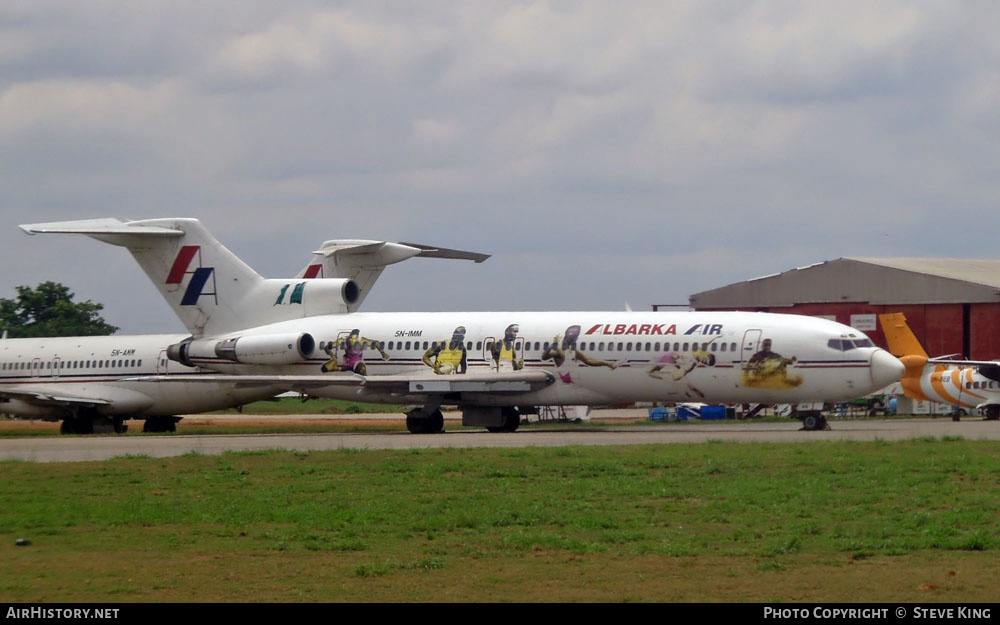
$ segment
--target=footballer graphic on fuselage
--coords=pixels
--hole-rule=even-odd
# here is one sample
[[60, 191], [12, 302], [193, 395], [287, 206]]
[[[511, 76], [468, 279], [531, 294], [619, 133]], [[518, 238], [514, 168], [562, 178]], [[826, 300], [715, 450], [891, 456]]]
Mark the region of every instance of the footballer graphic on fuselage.
[[462, 374], [466, 373], [468, 366], [468, 355], [465, 343], [466, 327], [458, 326], [454, 330], [450, 339], [432, 343], [422, 356], [422, 362], [433, 369], [435, 374], [442, 375]]
[[[355, 311], [385, 265], [417, 256], [483, 261], [485, 255], [407, 243], [345, 240], [325, 242], [305, 270], [292, 280], [263, 279], [216, 240], [196, 219], [169, 218], [127, 222], [111, 219], [21, 226], [28, 233], [56, 232], [81, 234], [128, 248], [192, 335], [167, 348], [167, 358], [200, 371], [191, 382], [225, 381], [247, 387], [257, 385], [299, 392], [303, 395], [420, 406], [407, 413], [407, 427], [413, 432], [436, 432], [443, 428], [442, 405], [455, 405], [462, 411], [464, 424], [511, 431], [517, 428], [520, 408], [566, 405], [610, 405], [639, 401], [676, 402], [696, 397], [714, 403], [781, 403], [845, 401], [879, 389], [899, 379], [904, 368], [897, 358], [871, 344], [861, 332], [833, 321], [797, 315], [745, 312], [492, 312], [379, 313]], [[771, 351], [771, 343], [795, 357], [785, 358]], [[377, 351], [382, 359], [364, 359], [367, 349]], [[832, 349], [832, 341], [852, 349]]]
[[803, 380], [802, 376], [788, 371], [789, 365], [794, 365], [797, 361], [796, 357], [786, 358], [772, 351], [772, 342], [771, 338], [765, 338], [762, 343], [760, 351], [753, 354], [743, 367], [743, 385], [754, 388], [787, 389], [799, 386]]
[[567, 327], [563, 335], [556, 335], [550, 343], [546, 343], [540, 360], [551, 360], [554, 364], [560, 380], [564, 383], [573, 384], [572, 370], [580, 366], [595, 367], [602, 366], [611, 369], [615, 369], [617, 364], [588, 356], [578, 342], [581, 329], [581, 325], [572, 325]]
[[524, 366], [523, 356], [524, 344], [524, 339], [518, 337], [519, 329], [519, 324], [510, 324], [505, 328], [503, 338], [498, 341], [490, 337], [485, 340], [485, 347], [490, 355], [492, 368], [497, 372], [522, 370]]
[[[367, 369], [364, 359], [364, 350], [369, 348], [378, 351], [384, 360], [388, 360], [389, 356], [381, 347], [378, 341], [361, 337], [359, 329], [354, 329], [346, 336], [342, 336], [321, 346], [330, 358], [328, 362], [324, 363], [321, 368], [321, 372], [344, 371], [349, 371], [362, 375], [367, 375]], [[338, 350], [342, 350], [342, 357], [338, 356]]]

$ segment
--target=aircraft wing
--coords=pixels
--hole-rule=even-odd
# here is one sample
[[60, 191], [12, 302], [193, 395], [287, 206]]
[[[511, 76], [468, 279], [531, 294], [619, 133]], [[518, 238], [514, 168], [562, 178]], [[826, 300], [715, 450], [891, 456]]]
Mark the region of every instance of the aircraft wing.
[[56, 406], [90, 408], [111, 407], [117, 412], [141, 411], [153, 405], [153, 399], [143, 393], [116, 385], [99, 383], [75, 384], [44, 383], [40, 384], [0, 385], [0, 397], [43, 406]]
[[335, 374], [298, 376], [294, 375], [237, 375], [215, 374], [156, 376], [132, 378], [128, 380], [154, 381], [231, 383], [241, 387], [254, 386], [275, 386], [286, 390], [306, 393], [324, 387], [355, 387], [359, 390], [369, 390], [373, 392], [412, 395], [438, 395], [452, 393], [524, 393], [551, 385], [555, 380], [555, 375], [549, 371], [532, 370], [524, 371], [493, 373], [475, 373], [452, 375], [420, 374], [407, 374], [362, 376], [354, 374]]
[[1000, 361], [988, 361], [966, 360], [942, 358], [929, 358], [926, 364], [939, 364], [958, 365], [974, 367], [995, 367], [1000, 366]]
[[109, 405], [115, 402], [111, 397], [102, 397], [100, 393], [94, 394], [90, 393], [68, 392], [59, 385], [34, 385], [6, 386], [0, 387], [0, 397], [11, 399], [19, 399], [30, 403], [42, 405], [57, 405], [61, 406], [76, 405], [86, 407], [92, 407], [100, 405]]

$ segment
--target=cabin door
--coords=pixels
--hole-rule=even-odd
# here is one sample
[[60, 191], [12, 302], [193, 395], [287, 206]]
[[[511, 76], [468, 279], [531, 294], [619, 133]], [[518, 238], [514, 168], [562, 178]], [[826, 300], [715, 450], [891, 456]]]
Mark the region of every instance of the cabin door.
[[[514, 362], [523, 362], [524, 339], [520, 337], [515, 338], [513, 344], [513, 350], [505, 349], [502, 343], [504, 339], [498, 339], [495, 337], [486, 337], [483, 343], [483, 359], [487, 364], [491, 371], [514, 371]], [[495, 352], [499, 352], [498, 356]]]
[[746, 331], [743, 338], [741, 353], [741, 362], [745, 365], [750, 359], [761, 348], [759, 347], [761, 340], [762, 330], [758, 329], [752, 329]]

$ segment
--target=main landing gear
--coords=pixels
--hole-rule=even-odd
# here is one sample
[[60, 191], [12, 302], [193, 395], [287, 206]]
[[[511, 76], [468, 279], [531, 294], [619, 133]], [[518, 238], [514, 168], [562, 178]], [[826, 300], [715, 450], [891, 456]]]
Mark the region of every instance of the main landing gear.
[[159, 416], [157, 417], [147, 417], [144, 423], [143, 432], [148, 433], [176, 432], [176, 423], [180, 421], [181, 417], [165, 416]]
[[808, 431], [831, 430], [826, 418], [819, 412], [805, 412], [798, 415], [802, 422], [803, 426], [800, 430]]
[[517, 430], [520, 424], [521, 417], [518, 408], [514, 407], [503, 407], [501, 410], [502, 424], [495, 426], [486, 426], [487, 430], [492, 433], [505, 432], [513, 432]]
[[444, 422], [443, 415], [439, 407], [426, 407], [422, 408], [416, 408], [406, 413], [406, 425], [409, 432], [415, 434], [426, 434], [442, 432], [444, 428]]
[[[516, 407], [470, 406], [462, 406], [462, 425], [484, 427], [490, 432], [513, 432], [517, 430], [521, 421], [521, 410]], [[426, 434], [442, 432], [444, 428], [444, 419], [439, 405], [429, 404], [419, 408], [412, 409], [406, 413], [406, 425], [409, 432], [415, 434]]]
[[125, 423], [126, 418], [118, 416], [111, 417], [87, 410], [82, 410], [76, 414], [64, 418], [60, 426], [60, 434], [75, 434], [114, 433], [122, 434], [128, 431], [128, 427]]

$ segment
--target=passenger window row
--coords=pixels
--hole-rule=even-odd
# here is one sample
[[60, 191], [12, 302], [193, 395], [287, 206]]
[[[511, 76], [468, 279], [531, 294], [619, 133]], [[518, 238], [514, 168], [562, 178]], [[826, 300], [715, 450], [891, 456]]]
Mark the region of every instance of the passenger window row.
[[984, 390], [997, 389], [1000, 385], [995, 381], [976, 381], [974, 382], [966, 382], [965, 387], [967, 389], [975, 389]]
[[[686, 352], [699, 350], [709, 352], [737, 352], [737, 342], [721, 343], [713, 341], [700, 343], [690, 342], [619, 342], [579, 341], [577, 345], [577, 350], [596, 352], [613, 351], [624, 352], [658, 352], [663, 351]], [[406, 351], [417, 350], [422, 352], [437, 346], [446, 347], [450, 341], [381, 341], [376, 343], [378, 349], [393, 351]], [[550, 342], [523, 342], [523, 350], [541, 352], [550, 349]], [[470, 341], [465, 344], [466, 351], [483, 351], [483, 341], [474, 342]], [[320, 349], [333, 348], [334, 342], [321, 341], [319, 345]]]
[[35, 363], [28, 361], [9, 363], [0, 363], [0, 371], [29, 370], [35, 368], [42, 370], [88, 369], [133, 368], [142, 366], [142, 359], [127, 359], [125, 360], [99, 360], [47, 361]]

